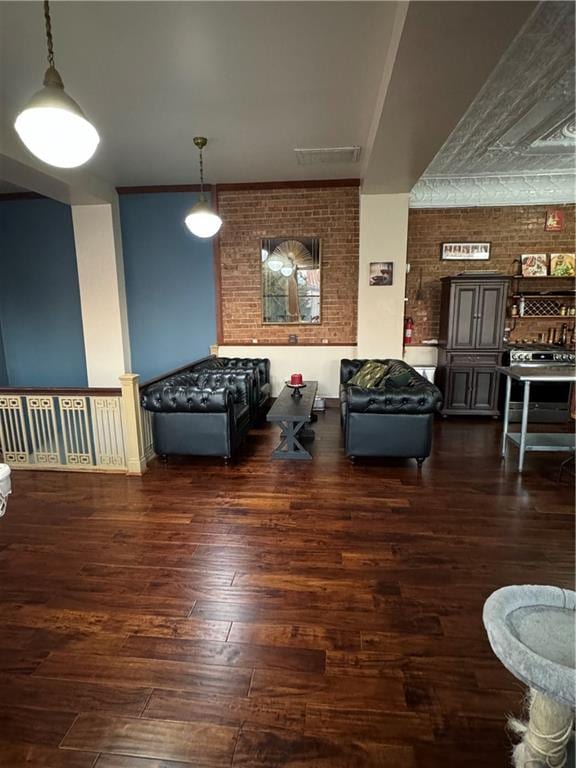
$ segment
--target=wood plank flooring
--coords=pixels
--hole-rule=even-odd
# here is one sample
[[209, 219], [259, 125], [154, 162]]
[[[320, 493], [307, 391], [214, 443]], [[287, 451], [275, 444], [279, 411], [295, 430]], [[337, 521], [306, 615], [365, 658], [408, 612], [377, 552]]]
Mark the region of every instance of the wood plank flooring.
[[271, 424], [254, 431], [240, 459], [228, 467], [213, 459], [178, 459], [156, 464], [143, 478], [35, 472], [14, 472], [14, 492], [0, 526], [0, 764], [6, 768], [275, 768], [499, 768], [509, 764], [510, 744], [504, 728], [507, 713], [519, 711], [524, 690], [491, 653], [480, 618], [484, 600], [497, 587], [512, 583], [574, 584], [572, 486], [555, 482], [561, 455], [529, 453], [524, 477], [514, 473], [514, 453], [506, 463], [498, 458], [499, 425], [492, 421], [454, 420], [437, 422], [433, 455], [419, 475], [414, 462], [374, 460], [350, 464], [343, 456], [337, 411], [320, 415], [311, 463], [268, 460], [278, 436]]

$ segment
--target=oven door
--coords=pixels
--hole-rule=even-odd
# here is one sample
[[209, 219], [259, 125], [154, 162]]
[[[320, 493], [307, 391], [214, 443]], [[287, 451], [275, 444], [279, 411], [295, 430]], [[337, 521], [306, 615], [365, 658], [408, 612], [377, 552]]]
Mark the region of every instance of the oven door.
[[[566, 422], [569, 417], [569, 401], [571, 389], [571, 383], [545, 382], [532, 382], [530, 388], [529, 421], [541, 423], [559, 423]], [[512, 381], [510, 408], [510, 422], [521, 422], [524, 384], [514, 379]]]

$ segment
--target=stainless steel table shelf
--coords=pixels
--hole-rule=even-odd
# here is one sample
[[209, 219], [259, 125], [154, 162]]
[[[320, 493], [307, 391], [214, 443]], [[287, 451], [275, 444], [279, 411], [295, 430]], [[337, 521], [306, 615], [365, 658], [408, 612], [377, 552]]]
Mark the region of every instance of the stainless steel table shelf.
[[[576, 439], [573, 433], [528, 433], [528, 411], [530, 396], [530, 386], [532, 382], [547, 382], [576, 383], [576, 370], [571, 366], [518, 365], [509, 367], [497, 367], [498, 371], [507, 378], [501, 453], [504, 457], [508, 443], [515, 444], [519, 448], [518, 467], [518, 472], [522, 472], [524, 467], [524, 457], [526, 451], [572, 452], [576, 451]], [[509, 433], [509, 418], [511, 387], [513, 378], [523, 384], [523, 402], [521, 428], [519, 433]]]

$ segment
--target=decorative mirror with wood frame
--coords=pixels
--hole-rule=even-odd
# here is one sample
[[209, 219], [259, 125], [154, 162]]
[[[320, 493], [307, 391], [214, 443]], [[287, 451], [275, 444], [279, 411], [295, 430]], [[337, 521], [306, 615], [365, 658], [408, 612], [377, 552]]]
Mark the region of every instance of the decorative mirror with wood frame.
[[319, 324], [321, 320], [321, 278], [320, 239], [313, 237], [275, 237], [262, 239], [261, 247], [262, 323], [267, 324]]

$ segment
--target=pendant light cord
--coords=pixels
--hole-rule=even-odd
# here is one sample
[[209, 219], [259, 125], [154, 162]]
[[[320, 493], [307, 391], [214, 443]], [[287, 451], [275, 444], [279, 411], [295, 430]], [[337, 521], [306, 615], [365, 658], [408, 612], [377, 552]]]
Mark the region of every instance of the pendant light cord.
[[47, 44], [48, 52], [48, 60], [50, 67], [54, 68], [55, 64], [54, 63], [53, 42], [50, 12], [49, 4], [49, 0], [44, 0], [44, 13], [46, 33]]
[[204, 187], [203, 164], [203, 150], [201, 147], [199, 150], [200, 180], [200, 197], [202, 201], [205, 199], [204, 192]]

